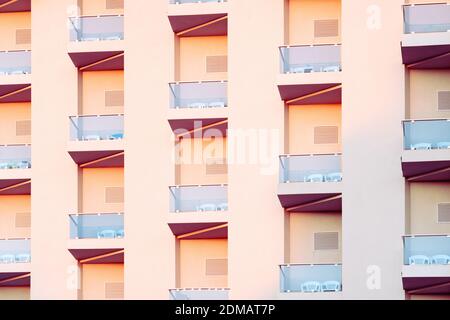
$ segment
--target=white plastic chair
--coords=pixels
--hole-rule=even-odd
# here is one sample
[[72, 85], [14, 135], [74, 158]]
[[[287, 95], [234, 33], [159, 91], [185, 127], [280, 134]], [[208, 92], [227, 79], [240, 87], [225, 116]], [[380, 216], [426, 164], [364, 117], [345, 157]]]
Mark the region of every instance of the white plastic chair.
[[334, 173], [331, 173], [326, 176], [326, 181], [329, 182], [338, 182], [342, 181], [342, 173], [338, 172]]
[[216, 108], [221, 107], [221, 108], [225, 107], [225, 102], [217, 101], [215, 102], [210, 102], [208, 105], [208, 107], [212, 108]]
[[310, 175], [305, 178], [305, 182], [323, 182], [324, 180], [324, 175], [320, 174], [312, 174]]
[[199, 205], [197, 208], [198, 211], [215, 211], [217, 210], [217, 206], [214, 204], [201, 204], [203, 205]]
[[436, 144], [438, 150], [439, 149], [450, 149], [450, 142], [440, 142]]
[[26, 253], [22, 254], [19, 254], [15, 256], [15, 262], [18, 263], [29, 263], [31, 261], [31, 257], [30, 254]]
[[310, 293], [317, 292], [321, 292], [321, 285], [319, 282], [315, 281], [308, 281], [301, 284], [301, 291], [304, 292]]
[[332, 281], [327, 281], [322, 283], [322, 291], [325, 292], [337, 292], [341, 290], [341, 283], [338, 281], [330, 280]]
[[443, 254], [438, 254], [440, 255], [436, 255], [432, 256], [431, 260], [431, 264], [444, 265], [450, 264], [450, 256]]
[[291, 67], [290, 70], [291, 73], [310, 73], [314, 71], [314, 68], [311, 66], [298, 66], [294, 67]]
[[14, 263], [15, 261], [15, 256], [11, 254], [5, 254], [0, 256], [0, 263], [7, 264]]
[[101, 140], [101, 137], [98, 135], [85, 135], [87, 136], [83, 136], [83, 140], [86, 141], [96, 141]]
[[340, 71], [340, 67], [338, 66], [327, 66], [323, 68], [322, 71], [325, 72], [338, 72]]
[[99, 232], [98, 231], [97, 237], [101, 239], [108, 239], [115, 238], [116, 236], [116, 232], [113, 230], [103, 230]]
[[217, 206], [217, 210], [220, 211], [227, 211], [228, 209], [228, 203], [222, 203], [218, 205]]
[[193, 102], [195, 103], [190, 103], [188, 104], [188, 108], [206, 108], [207, 106], [207, 104], [206, 103], [198, 102]]
[[412, 265], [426, 265], [430, 264], [430, 258], [424, 255], [414, 255], [409, 257], [409, 264]]

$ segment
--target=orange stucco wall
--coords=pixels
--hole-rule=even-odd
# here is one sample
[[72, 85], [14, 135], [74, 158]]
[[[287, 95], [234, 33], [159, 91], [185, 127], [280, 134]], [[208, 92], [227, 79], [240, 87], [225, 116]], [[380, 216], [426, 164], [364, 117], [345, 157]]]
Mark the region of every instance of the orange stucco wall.
[[288, 11], [289, 9], [288, 18], [289, 20], [288, 24], [289, 44], [319, 44], [340, 43], [340, 36], [336, 37], [324, 37], [314, 38], [314, 20], [318, 20], [339, 19], [339, 33], [340, 31], [340, 23], [341, 17], [340, 13], [341, 9], [341, 0], [324, 0], [320, 1], [312, 0], [289, 0]]
[[105, 283], [124, 283], [124, 264], [83, 264], [81, 268], [82, 286], [82, 300], [106, 300], [105, 291]]
[[222, 161], [226, 164], [227, 139], [226, 138], [204, 139], [182, 139], [180, 143], [177, 144], [177, 149], [176, 156], [179, 163], [176, 167], [176, 184], [182, 185], [197, 184], [227, 184], [227, 173], [214, 173], [216, 174], [207, 173], [207, 163], [213, 160]]
[[16, 44], [16, 29], [31, 29], [31, 12], [15, 12], [13, 13], [0, 13], [0, 51], [9, 50], [27, 50], [31, 49], [31, 44]]
[[0, 144], [27, 144], [31, 142], [31, 135], [16, 135], [16, 121], [31, 120], [31, 103], [0, 103]]
[[[289, 153], [294, 154], [336, 153], [341, 152], [341, 105], [303, 105], [297, 106], [291, 105], [288, 110], [289, 124]], [[338, 144], [314, 144], [314, 127], [318, 126], [337, 126], [339, 129]]]
[[0, 239], [9, 238], [29, 238], [31, 234], [30, 228], [22, 227], [16, 227], [15, 218], [17, 213], [31, 213], [31, 197], [28, 195], [7, 195], [5, 196], [0, 196]]
[[29, 300], [30, 298], [30, 288], [28, 287], [0, 287], [0, 300]]
[[179, 77], [178, 81], [189, 81], [212, 80], [227, 80], [227, 72], [207, 72], [206, 67], [206, 56], [227, 56], [227, 36], [209, 36], [207, 37], [185, 37], [179, 38], [179, 58], [178, 56], [179, 64]]
[[223, 287], [227, 287], [227, 275], [206, 275], [206, 259], [227, 259], [228, 255], [227, 250], [227, 239], [206, 239], [204, 240], [180, 240], [179, 259], [180, 280], [178, 286], [181, 288], [199, 288], [204, 287], [208, 288]]
[[113, 71], [92, 71], [82, 72], [82, 79], [81, 94], [82, 98], [81, 115], [94, 115], [117, 114], [125, 112], [123, 106], [106, 107], [105, 100], [105, 91], [124, 91], [124, 70], [115, 70]]
[[122, 14], [124, 13], [124, 9], [107, 9], [106, 6], [106, 1], [108, 0], [78, 0], [82, 15], [106, 15], [111, 14], [109, 15], [118, 14]]
[[[341, 228], [342, 218], [341, 213], [330, 213], [314, 212], [312, 213], [298, 213], [290, 214], [289, 224], [289, 249], [290, 247], [289, 263], [337, 263], [341, 262], [341, 256], [342, 244], [341, 239], [342, 235]], [[339, 250], [326, 250], [314, 251], [314, 234], [320, 232], [339, 232]]]
[[124, 210], [124, 203], [106, 203], [105, 198], [105, 187], [124, 187], [123, 176], [124, 172], [123, 168], [87, 168], [82, 170], [82, 213], [98, 213], [121, 212]]

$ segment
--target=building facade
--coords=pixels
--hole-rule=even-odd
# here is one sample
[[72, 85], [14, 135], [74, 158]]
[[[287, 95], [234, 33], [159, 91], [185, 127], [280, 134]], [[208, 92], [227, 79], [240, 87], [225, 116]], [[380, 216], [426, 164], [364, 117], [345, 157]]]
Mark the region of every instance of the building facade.
[[0, 299], [432, 299], [450, 299], [450, 3], [427, 0], [0, 0]]

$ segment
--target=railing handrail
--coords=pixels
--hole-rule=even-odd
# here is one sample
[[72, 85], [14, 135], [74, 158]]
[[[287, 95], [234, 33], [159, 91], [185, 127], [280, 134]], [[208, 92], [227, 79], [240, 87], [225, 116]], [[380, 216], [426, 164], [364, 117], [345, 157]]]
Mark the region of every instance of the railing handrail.
[[193, 184], [191, 185], [173, 185], [169, 186], [169, 189], [175, 188], [192, 187], [222, 187], [226, 187], [229, 185], [227, 184], [216, 184], [198, 185]]
[[342, 266], [342, 263], [308, 263], [288, 263], [284, 264], [279, 264], [279, 266], [280, 268], [284, 266], [288, 267], [293, 266]]
[[220, 287], [210, 288], [204, 288], [200, 287], [196, 288], [192, 287], [193, 288], [177, 288], [167, 289], [170, 291], [227, 291], [232, 290], [228, 287], [223, 287], [225, 288]]
[[287, 48], [304, 47], [312, 47], [329, 46], [340, 46], [343, 44], [339, 43], [331, 43], [329, 44], [307, 44], [289, 45], [282, 45], [278, 47], [281, 48]]
[[278, 156], [281, 158], [299, 157], [312, 157], [329, 156], [334, 156], [338, 157], [342, 156], [342, 153], [327, 153], [325, 154], [282, 154]]
[[71, 20], [72, 19], [94, 18], [111, 17], [124, 17], [124, 14], [103, 14], [99, 15], [85, 15], [73, 16], [67, 17]]
[[0, 54], [3, 53], [13, 53], [26, 52], [30, 52], [31, 54], [31, 49], [20, 49], [16, 50], [2, 50], [1, 49]]
[[448, 2], [433, 2], [431, 3], [420, 3], [404, 4], [401, 6], [405, 7], [411, 7], [420, 6], [437, 5], [450, 5], [450, 3]]
[[93, 117], [91, 118], [97, 117], [95, 118], [104, 117], [124, 117], [124, 113], [119, 113], [117, 114], [113, 114], [95, 115], [81, 115], [69, 116], [70, 119], [77, 118], [84, 118]]
[[446, 237], [450, 238], [450, 234], [414, 234], [410, 235], [402, 235], [403, 240], [404, 239], [406, 238], [410, 238], [431, 237]]
[[0, 147], [22, 147], [20, 146], [27, 147], [31, 147], [31, 143], [25, 143], [27, 144], [23, 143], [25, 144], [12, 144], [0, 145]]
[[116, 212], [112, 213], [81, 213], [69, 214], [69, 216], [99, 216], [116, 215], [124, 215], [124, 212]]
[[188, 84], [195, 84], [212, 83], [228, 83], [228, 80], [200, 80], [198, 81], [177, 81], [169, 82], [169, 85]]
[[31, 240], [31, 236], [30, 238], [0, 238], [0, 241], [27, 241]]
[[416, 122], [437, 121], [450, 121], [450, 118], [423, 118], [421, 119], [408, 119], [402, 120], [402, 123], [411, 123]]

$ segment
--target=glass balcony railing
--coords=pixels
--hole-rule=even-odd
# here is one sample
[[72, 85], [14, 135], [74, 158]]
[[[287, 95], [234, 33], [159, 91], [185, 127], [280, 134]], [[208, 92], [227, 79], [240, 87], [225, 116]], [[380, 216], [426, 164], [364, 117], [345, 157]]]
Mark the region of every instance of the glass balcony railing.
[[404, 144], [404, 150], [420, 150], [443, 149], [450, 149], [450, 119], [444, 119], [440, 120], [408, 120], [403, 122]]
[[227, 2], [227, 0], [169, 0], [169, 4], [178, 4], [195, 3], [216, 3]]
[[70, 26], [70, 41], [93, 41], [116, 40], [124, 40], [124, 17], [121, 15], [115, 15], [113, 16], [97, 16], [73, 17], [69, 18]]
[[280, 183], [301, 182], [338, 182], [342, 181], [341, 164], [341, 154], [330, 154], [328, 155], [286, 155], [280, 156]]
[[70, 139], [73, 140], [83, 141], [102, 140], [119, 140], [124, 138], [124, 115], [101, 115], [99, 116], [78, 116], [70, 117]]
[[197, 289], [175, 289], [169, 290], [171, 299], [174, 300], [228, 300], [229, 289], [223, 288], [201, 288]]
[[332, 264], [310, 265], [297, 264], [293, 265], [281, 265], [280, 268], [281, 292], [303, 292], [307, 293], [324, 292], [337, 292], [342, 291], [342, 266], [339, 264]]
[[30, 245], [30, 239], [8, 239], [6, 240], [0, 240], [0, 264], [25, 263], [31, 262]]
[[31, 145], [7, 145], [5, 146], [0, 146], [0, 170], [5, 169], [26, 169], [31, 168]]
[[171, 212], [186, 212], [209, 211], [228, 211], [227, 185], [206, 185], [204, 186], [178, 186], [170, 187], [170, 208]]
[[445, 32], [450, 31], [450, 4], [446, 3], [439, 3], [435, 4], [423, 4], [407, 5], [403, 7], [404, 15], [404, 32], [408, 34], [411, 33]]
[[14, 75], [31, 74], [31, 51], [4, 51], [0, 53], [0, 76], [5, 75]]
[[170, 108], [212, 108], [227, 107], [227, 82], [223, 81], [212, 81], [210, 82], [197, 82], [175, 83], [170, 84], [171, 95], [170, 100]]
[[281, 65], [281, 73], [301, 73], [324, 72], [337, 72], [341, 71], [341, 58], [340, 45], [317, 45], [313, 46], [306, 45], [302, 46], [284, 46], [280, 47]]
[[404, 265], [427, 265], [431, 264], [436, 265], [450, 265], [450, 235], [419, 235], [415, 236], [403, 236], [404, 254]]
[[69, 215], [70, 223], [70, 239], [103, 239], [124, 238], [124, 215], [121, 213], [107, 213], [105, 214], [87, 214]]

